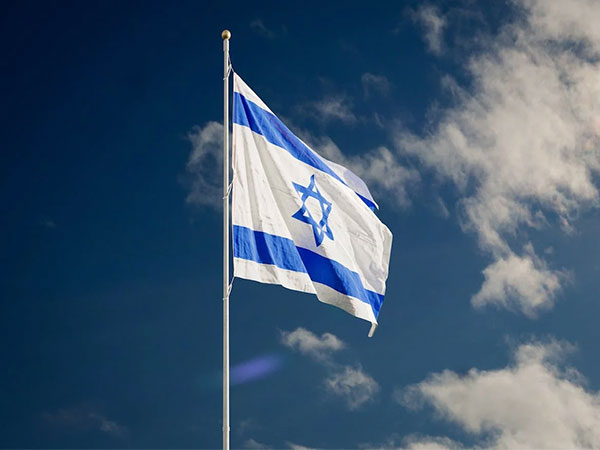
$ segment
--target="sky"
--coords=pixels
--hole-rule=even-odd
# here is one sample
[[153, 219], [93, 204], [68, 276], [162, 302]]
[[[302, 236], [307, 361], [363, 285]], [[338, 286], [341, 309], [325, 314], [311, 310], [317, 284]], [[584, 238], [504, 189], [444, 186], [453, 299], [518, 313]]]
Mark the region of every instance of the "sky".
[[365, 180], [380, 208], [377, 214], [394, 235], [386, 295], [375, 336], [368, 339], [369, 324], [303, 293], [240, 279], [234, 280], [231, 298], [231, 444], [233, 448], [600, 448], [600, 362], [598, 356], [600, 304], [600, 179], [600, 3], [594, 0], [517, 0], [489, 2], [439, 0], [395, 2], [117, 2], [4, 2], [0, 16], [2, 103], [0, 191], [2, 210], [0, 293], [0, 448], [218, 448], [221, 444], [221, 261], [222, 29], [230, 29], [232, 67], [294, 132], [327, 158], [348, 167]]

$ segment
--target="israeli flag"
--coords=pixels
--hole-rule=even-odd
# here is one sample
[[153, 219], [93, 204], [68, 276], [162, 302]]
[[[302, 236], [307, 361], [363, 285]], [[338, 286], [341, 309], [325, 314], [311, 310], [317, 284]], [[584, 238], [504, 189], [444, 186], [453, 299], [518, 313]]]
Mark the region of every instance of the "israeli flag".
[[392, 234], [373, 212], [377, 206], [363, 181], [349, 170], [318, 155], [284, 125], [238, 75], [234, 73], [233, 126], [233, 194], [232, 207], [234, 276], [266, 283], [278, 284], [290, 289], [315, 294], [320, 301], [339, 307], [351, 314], [372, 323], [370, 337], [376, 328], [378, 316], [384, 297], [391, 248]]

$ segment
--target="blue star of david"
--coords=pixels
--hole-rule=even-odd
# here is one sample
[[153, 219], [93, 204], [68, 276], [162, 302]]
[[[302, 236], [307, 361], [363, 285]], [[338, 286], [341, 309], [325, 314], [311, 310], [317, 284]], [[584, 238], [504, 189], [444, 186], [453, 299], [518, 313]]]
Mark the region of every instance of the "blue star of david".
[[[296, 190], [301, 196], [302, 204], [300, 208], [292, 217], [308, 224], [312, 226], [315, 240], [317, 247], [320, 246], [325, 236], [334, 241], [334, 237], [327, 221], [332, 208], [332, 203], [326, 200], [322, 195], [318, 189], [315, 182], [315, 176], [312, 174], [309, 185], [305, 187], [293, 182], [292, 183]], [[306, 207], [306, 201], [310, 198], [314, 198], [319, 202], [322, 215], [321, 219], [317, 222], [310, 212]]]

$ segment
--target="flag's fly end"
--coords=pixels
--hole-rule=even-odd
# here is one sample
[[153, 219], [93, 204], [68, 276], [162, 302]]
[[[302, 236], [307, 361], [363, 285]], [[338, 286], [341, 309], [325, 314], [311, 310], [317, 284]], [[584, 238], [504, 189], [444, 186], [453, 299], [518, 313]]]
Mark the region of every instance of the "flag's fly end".
[[373, 337], [375, 331], [377, 327], [377, 324], [372, 322], [370, 330], [368, 334], [369, 339], [370, 338]]

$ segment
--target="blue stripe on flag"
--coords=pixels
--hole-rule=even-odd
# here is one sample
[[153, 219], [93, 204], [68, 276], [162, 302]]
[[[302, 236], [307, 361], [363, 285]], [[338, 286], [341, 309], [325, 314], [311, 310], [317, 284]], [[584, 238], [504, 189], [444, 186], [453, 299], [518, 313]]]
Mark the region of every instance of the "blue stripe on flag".
[[297, 247], [291, 239], [253, 230], [242, 226], [233, 225], [233, 249], [234, 257], [271, 265], [284, 269], [308, 274], [311, 280], [325, 285], [345, 295], [351, 296], [369, 304], [377, 318], [385, 296], [372, 291], [368, 290], [362, 284], [359, 274], [347, 268], [341, 264], [304, 248]]
[[[295, 158], [307, 164], [332, 176], [342, 183], [347, 186], [346, 182], [342, 179], [309, 148], [297, 137], [274, 115], [248, 100], [238, 92], [234, 92], [233, 122], [240, 125], [250, 128], [252, 131], [265, 137], [266, 140], [272, 144], [282, 148]], [[355, 192], [372, 211], [377, 208], [374, 202], [358, 193]]]

